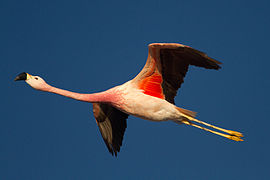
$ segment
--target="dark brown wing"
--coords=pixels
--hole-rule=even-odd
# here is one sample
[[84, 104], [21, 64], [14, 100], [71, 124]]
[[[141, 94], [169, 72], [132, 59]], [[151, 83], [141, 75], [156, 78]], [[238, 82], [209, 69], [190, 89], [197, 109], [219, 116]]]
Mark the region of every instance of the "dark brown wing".
[[122, 142], [125, 131], [127, 124], [126, 119], [128, 118], [128, 114], [122, 112], [112, 106], [108, 104], [102, 103], [93, 103], [93, 112], [101, 134], [106, 145], [108, 149], [111, 154], [117, 156], [117, 152], [119, 152], [122, 145]]
[[[162, 97], [171, 103], [174, 103], [174, 97], [176, 96], [177, 92], [184, 80], [185, 75], [188, 70], [189, 65], [192, 65], [209, 69], [219, 69], [221, 63], [209, 57], [204, 53], [187, 46], [179, 44], [173, 43], [154, 43], [149, 45], [149, 53], [147, 61], [143, 69], [133, 80], [137, 84], [139, 88], [144, 90], [145, 94], [152, 95], [156, 97], [162, 98]], [[158, 95], [154, 94], [158, 91]], [[159, 87], [156, 85], [159, 84]]]

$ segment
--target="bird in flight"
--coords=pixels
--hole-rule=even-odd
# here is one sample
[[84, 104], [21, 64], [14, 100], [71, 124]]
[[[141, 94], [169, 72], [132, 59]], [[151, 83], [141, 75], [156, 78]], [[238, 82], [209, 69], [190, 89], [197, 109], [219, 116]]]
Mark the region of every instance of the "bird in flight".
[[206, 123], [195, 118], [196, 113], [176, 106], [174, 100], [178, 90], [183, 82], [186, 74], [190, 65], [201, 67], [208, 69], [212, 69], [219, 70], [221, 63], [209, 57], [204, 53], [185, 45], [174, 43], [153, 43], [149, 45], [148, 58], [145, 65], [139, 74], [133, 79], [121, 85], [112, 88], [103, 92], [88, 94], [77, 93], [57, 88], [47, 84], [40, 76], [34, 76], [24, 72], [18, 75], [14, 81], [23, 80], [30, 85], [34, 89], [53, 93], [68, 97], [73, 99], [92, 103], [94, 116], [104, 141], [110, 153], [116, 156], [122, 145], [123, 137], [127, 126], [126, 119], [131, 115], [152, 121], [173, 121], [179, 124], [183, 124], [190, 125], [235, 141], [244, 141], [240, 138], [243, 137], [242, 133], [225, 129]]

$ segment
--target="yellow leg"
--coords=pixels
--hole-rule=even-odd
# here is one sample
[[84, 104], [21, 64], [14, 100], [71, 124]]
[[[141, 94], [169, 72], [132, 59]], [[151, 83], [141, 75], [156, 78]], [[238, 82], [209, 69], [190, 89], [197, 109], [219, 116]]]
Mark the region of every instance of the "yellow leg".
[[243, 134], [239, 132], [230, 130], [228, 130], [212, 125], [196, 119], [192, 117], [188, 116], [184, 114], [181, 115], [183, 116], [190, 120], [191, 121], [192, 121], [205, 125], [218, 130], [225, 132], [233, 136], [242, 137], [243, 137]]
[[215, 131], [208, 129], [192, 123], [192, 122], [185, 120], [183, 120], [182, 123], [193, 126], [206, 131], [219, 135], [232, 140], [237, 141], [243, 141], [240, 136], [232, 135], [225, 134]]

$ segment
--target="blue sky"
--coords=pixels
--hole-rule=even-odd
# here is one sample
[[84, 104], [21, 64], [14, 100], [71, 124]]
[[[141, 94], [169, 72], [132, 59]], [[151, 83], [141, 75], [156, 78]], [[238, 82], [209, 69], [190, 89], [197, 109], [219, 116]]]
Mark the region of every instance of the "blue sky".
[[[270, 64], [269, 57], [270, 25], [269, 2], [265, 0], [251, 1], [219, 1], [209, 0], [199, 1], [192, 0], [186, 1], [178, 0], [158, 1], [154, 0], [144, 1], [89, 1], [85, 0], [69, 1], [8, 0], [0, 2], [1, 37], [0, 46], [0, 69], [2, 77], [1, 96], [0, 145], [0, 179], [16, 180], [26, 179], [30, 180], [43, 179], [57, 180], [64, 179], [183, 179], [191, 180], [204, 179], [270, 179], [270, 164], [269, 122], [268, 114], [269, 108], [270, 74], [268, 68]], [[89, 93], [101, 91], [123, 83], [132, 78], [140, 71], [147, 58], [147, 44], [153, 42], [176, 42], [188, 45], [204, 52], [223, 63], [221, 71], [213, 71], [196, 68], [190, 68], [184, 83], [176, 98], [176, 105], [198, 112], [198, 119], [226, 128], [243, 132], [245, 136], [245, 142], [234, 142], [198, 129], [170, 122], [154, 123], [130, 116], [121, 152], [117, 158], [111, 156], [108, 152], [99, 132], [93, 116], [91, 104], [75, 101], [56, 95], [36, 91], [22, 82], [15, 83], [13, 79], [18, 73], [25, 72], [43, 77], [50, 85], [78, 92]]]

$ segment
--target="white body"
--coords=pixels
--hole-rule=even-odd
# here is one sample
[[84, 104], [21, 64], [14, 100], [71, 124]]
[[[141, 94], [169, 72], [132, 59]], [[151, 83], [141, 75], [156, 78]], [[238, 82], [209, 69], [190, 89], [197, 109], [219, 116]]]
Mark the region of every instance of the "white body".
[[176, 109], [175, 105], [174, 105], [163, 99], [144, 94], [142, 90], [138, 89], [135, 84], [132, 83], [132, 81], [129, 81], [124, 84], [111, 89], [108, 91], [113, 91], [119, 96], [119, 100], [117, 97], [118, 102], [112, 102], [112, 106], [113, 105], [122, 111], [126, 112], [125, 113], [133, 115], [147, 120], [156, 121], [163, 121], [181, 119], [181, 113]]

